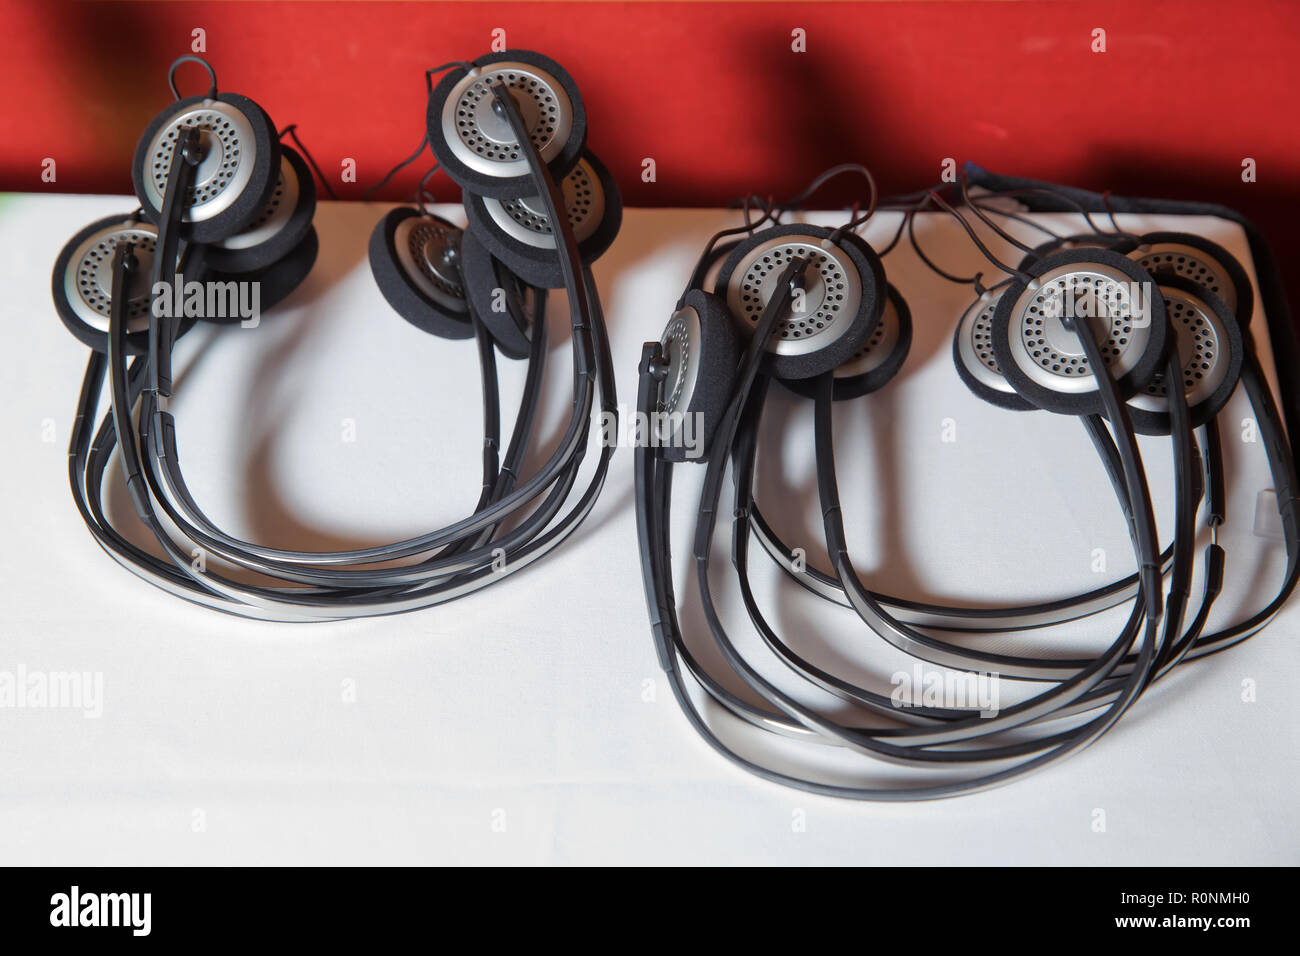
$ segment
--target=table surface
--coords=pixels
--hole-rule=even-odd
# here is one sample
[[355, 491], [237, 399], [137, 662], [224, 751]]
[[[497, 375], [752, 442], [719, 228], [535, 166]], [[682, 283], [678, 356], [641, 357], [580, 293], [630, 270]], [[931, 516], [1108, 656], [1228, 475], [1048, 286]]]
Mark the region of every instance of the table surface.
[[[645, 617], [635, 529], [630, 448], [617, 452], [603, 494], [582, 530], [544, 562], [485, 591], [431, 611], [348, 623], [279, 625], [238, 620], [182, 602], [137, 580], [103, 554], [80, 523], [66, 486], [66, 444], [86, 352], [60, 325], [49, 300], [50, 268], [63, 242], [90, 220], [134, 207], [125, 197], [0, 196], [0, 317], [9, 346], [3, 389], [6, 449], [0, 673], [76, 671], [102, 675], [102, 711], [0, 708], [0, 860], [41, 864], [472, 863], [1208, 864], [1300, 861], [1300, 823], [1294, 815], [1300, 724], [1285, 691], [1300, 675], [1293, 643], [1300, 610], [1288, 606], [1265, 633], [1226, 654], [1184, 667], [1156, 686], [1095, 747], [1011, 786], [959, 799], [912, 805], [865, 805], [811, 796], [754, 779], [714, 755], [687, 724], [658, 671]], [[478, 486], [480, 419], [474, 345], [435, 340], [402, 321], [381, 298], [366, 264], [367, 236], [387, 205], [320, 204], [321, 255], [307, 283], [255, 329], [195, 330], [180, 343], [177, 418], [181, 459], [196, 498], [220, 524], [262, 542], [307, 550], [352, 547], [435, 528], [472, 509]], [[836, 411], [841, 485], [854, 559], [873, 589], [969, 604], [1070, 595], [1132, 571], [1124, 524], [1079, 424], [1061, 416], [1003, 412], [973, 398], [951, 367], [951, 332], [971, 293], [928, 274], [904, 242], [885, 262], [915, 317], [915, 342], [900, 377], [883, 393]], [[734, 219], [722, 210], [631, 210], [613, 250], [597, 265], [624, 407], [633, 405], [640, 343], [658, 336], [705, 237]], [[1230, 489], [1227, 583], [1211, 624], [1234, 621], [1269, 599], [1281, 578], [1282, 543], [1256, 526], [1256, 500], [1271, 485], [1240, 389], [1222, 418]], [[787, 539], [819, 554], [808, 404], [777, 394], [764, 424], [759, 495]], [[814, 600], [758, 560], [759, 598], [798, 647], [884, 686], [897, 664], [847, 611]], [[551, 311], [552, 354], [534, 464], [554, 440], [568, 401], [567, 323], [560, 300]], [[925, 249], [956, 273], [989, 269], [950, 223], [927, 215], [917, 225]], [[1121, 216], [1126, 229], [1189, 228], [1249, 259], [1240, 229], [1213, 218]], [[1065, 653], [1114, 636], [1114, 613], [1033, 636]], [[1168, 440], [1141, 442], [1162, 528], [1170, 525]], [[725, 620], [740, 621], [722, 534], [717, 580]], [[680, 598], [688, 600], [686, 515], [678, 508], [674, 551]], [[504, 409], [522, 386], [523, 365], [501, 360]], [[883, 213], [865, 234], [879, 248], [893, 235], [897, 214]], [[678, 468], [678, 495], [697, 490], [702, 469]], [[854, 764], [862, 781], [894, 779], [885, 767]], [[1049, 227], [1079, 232], [1078, 216], [1039, 216]], [[689, 605], [682, 617], [697, 644], [701, 616]], [[1258, 313], [1253, 322], [1270, 376], [1273, 368]], [[113, 494], [115, 515], [131, 511], [123, 492]]]

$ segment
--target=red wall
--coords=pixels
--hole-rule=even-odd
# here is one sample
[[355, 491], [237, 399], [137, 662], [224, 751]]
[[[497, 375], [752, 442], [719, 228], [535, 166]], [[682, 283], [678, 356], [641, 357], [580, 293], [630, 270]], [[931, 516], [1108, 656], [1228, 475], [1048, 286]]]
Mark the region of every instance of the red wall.
[[[592, 124], [591, 144], [612, 167], [631, 205], [716, 204], [750, 189], [788, 194], [825, 166], [850, 159], [870, 163], [888, 191], [933, 183], [942, 158], [972, 159], [990, 168], [1097, 188], [1224, 202], [1259, 220], [1284, 258], [1300, 252], [1287, 227], [1300, 187], [1300, 133], [1295, 120], [1300, 81], [1300, 4], [1262, 0], [1154, 2], [728, 3], [540, 3], [166, 2], [81, 3], [0, 0], [0, 190], [127, 191], [134, 141], [151, 115], [169, 102], [165, 66], [189, 48], [191, 28], [202, 27], [222, 87], [258, 98], [281, 126], [294, 121], [322, 166], [335, 171], [345, 155], [358, 161], [360, 184], [340, 189], [350, 198], [418, 144], [424, 121], [423, 68], [487, 51], [491, 28], [506, 28], [509, 44], [539, 49], [566, 64], [583, 88]], [[384, 193], [393, 199], [408, 196], [418, 175], [412, 168]], [[640, 161], [649, 155], [658, 161], [658, 182], [640, 182]], [[58, 161], [57, 184], [40, 183], [43, 157]], [[1090, 53], [1091, 30], [1108, 31], [1108, 53]], [[808, 53], [790, 52], [790, 30], [806, 29]], [[1258, 161], [1258, 183], [1241, 183], [1242, 158]], [[182, 89], [200, 89], [198, 70], [181, 74]], [[442, 179], [433, 181], [439, 198], [456, 198]]]

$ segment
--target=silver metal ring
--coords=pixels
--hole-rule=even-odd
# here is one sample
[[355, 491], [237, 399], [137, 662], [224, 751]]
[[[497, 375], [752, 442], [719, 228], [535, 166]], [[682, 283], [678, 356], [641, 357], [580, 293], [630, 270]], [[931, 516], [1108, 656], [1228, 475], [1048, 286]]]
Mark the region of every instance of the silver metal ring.
[[199, 129], [204, 155], [195, 172], [194, 184], [190, 192], [183, 217], [186, 222], [197, 222], [212, 219], [232, 206], [250, 182], [256, 157], [256, 143], [251, 124], [240, 110], [220, 100], [205, 99], [173, 117], [154, 135], [147, 154], [149, 166], [143, 178], [145, 194], [156, 210], [162, 208], [173, 153], [182, 129], [193, 128]]
[[563, 87], [555, 77], [538, 67], [518, 62], [497, 62], [485, 67], [471, 69], [451, 89], [443, 106], [441, 121], [443, 137], [457, 159], [472, 170], [492, 177], [507, 178], [528, 175], [529, 168], [507, 119], [497, 114], [494, 108], [495, 96], [491, 87], [496, 81], [504, 84], [515, 99], [531, 139], [545, 162], [549, 163], [560, 154], [572, 131], [573, 107]]
[[780, 355], [801, 355], [817, 351], [839, 338], [853, 325], [860, 307], [862, 291], [857, 265], [844, 250], [826, 240], [794, 235], [783, 235], [758, 244], [742, 260], [733, 271], [727, 289], [727, 304], [733, 315], [743, 322], [756, 325], [766, 305], [776, 292], [775, 283], [790, 260], [801, 256], [809, 262], [801, 294], [793, 296], [779, 323], [779, 333], [768, 340], [767, 351]]
[[[581, 159], [575, 167], [559, 184], [565, 208], [577, 242], [582, 243], [594, 234], [604, 219], [606, 196], [595, 170], [587, 160]], [[492, 221], [506, 234], [528, 246], [548, 250], [556, 248], [556, 237], [540, 197], [504, 200], [485, 197], [481, 200]]]
[[282, 155], [278, 178], [270, 199], [254, 221], [245, 229], [214, 244], [228, 250], [237, 250], [257, 246], [267, 241], [287, 225], [296, 210], [299, 197], [299, 187], [298, 178], [287, 156]]
[[[668, 413], [685, 412], [690, 406], [699, 377], [701, 341], [702, 333], [700, 317], [695, 308], [687, 306], [674, 313], [665, 327], [660, 343], [668, 363], [668, 371], [661, 388], [661, 411]], [[658, 431], [660, 440], [666, 442], [671, 440], [676, 429], [671, 422], [675, 420], [680, 427], [682, 418], [661, 418]]]
[[1038, 385], [1059, 393], [1082, 394], [1098, 388], [1076, 333], [1062, 321], [1062, 314], [1087, 302], [1089, 321], [1111, 374], [1118, 379], [1131, 371], [1142, 358], [1151, 332], [1151, 298], [1156, 293], [1151, 283], [1136, 283], [1130, 275], [1116, 268], [1098, 263], [1079, 264], [1069, 263], [1051, 269], [1033, 281], [1021, 294], [1012, 308], [1007, 333], [1012, 356], [1018, 368]]
[[[1160, 290], [1164, 299], [1168, 318], [1174, 330], [1187, 405], [1194, 407], [1214, 394], [1225, 378], [1228, 370], [1226, 349], [1227, 333], [1217, 315], [1201, 299], [1180, 289], [1162, 286]], [[1157, 412], [1168, 412], [1168, 383], [1162, 373], [1158, 373], [1147, 387], [1128, 403], [1134, 407]]]
[[1144, 268], [1153, 274], [1159, 270], [1171, 271], [1207, 289], [1220, 298], [1232, 313], [1236, 313], [1237, 299], [1235, 286], [1230, 276], [1220, 263], [1203, 250], [1189, 245], [1173, 242], [1159, 242], [1140, 246], [1128, 255]]
[[891, 296], [886, 296], [881, 317], [867, 342], [847, 361], [833, 371], [833, 378], [847, 378], [865, 375], [876, 370], [890, 357], [899, 339], [901, 328], [898, 312]]
[[151, 271], [157, 243], [157, 230], [152, 224], [128, 219], [120, 224], [107, 226], [93, 234], [81, 243], [70, 258], [64, 277], [64, 290], [67, 301], [78, 318], [97, 331], [107, 332], [109, 328], [115, 247], [124, 242], [134, 243], [138, 267], [132, 275], [128, 289], [125, 313], [127, 333], [146, 331], [149, 324]]
[[460, 249], [460, 231], [426, 216], [409, 216], [398, 223], [394, 233], [394, 247], [400, 266], [426, 297], [448, 310], [457, 312], [466, 310], [464, 290], [457, 266]]
[[1007, 394], [1015, 394], [1014, 389], [1002, 373], [993, 350], [992, 321], [1002, 294], [1002, 290], [986, 290], [966, 311], [959, 322], [958, 339], [958, 350], [965, 367], [975, 380], [995, 391]]

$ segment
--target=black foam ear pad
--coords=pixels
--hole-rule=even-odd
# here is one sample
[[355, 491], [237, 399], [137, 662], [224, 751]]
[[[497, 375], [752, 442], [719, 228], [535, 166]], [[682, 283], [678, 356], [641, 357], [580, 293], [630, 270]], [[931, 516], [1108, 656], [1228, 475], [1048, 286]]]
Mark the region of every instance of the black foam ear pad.
[[775, 291], [773, 284], [793, 257], [806, 260], [800, 296], [793, 299], [767, 346], [766, 367], [774, 377], [791, 380], [814, 377], [844, 364], [868, 341], [878, 322], [884, 307], [886, 282], [879, 256], [865, 243], [843, 236], [838, 243], [831, 243], [832, 230], [805, 224], [791, 224], [764, 229], [737, 245], [724, 262], [715, 288], [744, 333], [751, 333]]
[[[887, 285], [887, 296], [880, 320], [864, 345], [846, 362], [833, 371], [833, 400], [840, 401], [854, 399], [879, 390], [893, 378], [901, 368], [909, 352], [912, 339], [912, 322], [909, 308], [901, 294], [893, 285]], [[792, 391], [809, 398], [816, 398], [816, 379], [800, 379], [782, 382]]]
[[1050, 254], [1030, 267], [1031, 285], [1018, 277], [1009, 283], [1000, 299], [993, 318], [993, 350], [999, 367], [1016, 392], [1038, 408], [1069, 415], [1101, 414], [1105, 408], [1076, 333], [1061, 320], [1071, 313], [1090, 323], [1122, 398], [1127, 399], [1150, 381], [1164, 361], [1169, 336], [1163, 300], [1153, 277], [1125, 255], [1104, 248], [1083, 248]]
[[1003, 290], [999, 288], [984, 291], [964, 312], [954, 332], [952, 351], [953, 360], [960, 379], [978, 397], [998, 407], [1014, 411], [1030, 411], [1036, 408], [1019, 395], [1003, 375], [993, 350], [992, 339], [993, 318]]
[[[469, 227], [492, 255], [528, 284], [541, 288], [558, 289], [564, 286], [555, 234], [540, 197], [500, 199], [465, 192], [464, 201]], [[622, 211], [621, 197], [608, 168], [588, 149], [570, 173], [558, 182], [583, 266], [589, 266], [610, 247], [621, 225]]]
[[246, 272], [260, 269], [277, 261], [298, 245], [311, 226], [316, 206], [315, 182], [306, 163], [297, 151], [282, 145], [279, 172], [272, 194], [255, 219], [238, 233], [209, 245], [205, 251], [206, 261], [213, 269], [230, 272]]
[[665, 459], [673, 462], [706, 461], [714, 435], [735, 389], [741, 346], [732, 318], [721, 298], [694, 288], [685, 295], [681, 307], [670, 319], [661, 338], [661, 344], [669, 369], [662, 385], [659, 421], [649, 424], [658, 431], [654, 439]]
[[1241, 328], [1248, 328], [1254, 312], [1253, 287], [1243, 267], [1235, 257], [1219, 244], [1197, 235], [1183, 232], [1155, 232], [1143, 235], [1136, 248], [1128, 251], [1128, 255], [1162, 281], [1165, 274], [1173, 274], [1194, 282], [1225, 303], [1235, 315]]
[[410, 207], [398, 207], [386, 214], [375, 227], [369, 242], [369, 260], [375, 280], [385, 298], [398, 314], [422, 330], [448, 339], [466, 339], [474, 336], [459, 265], [462, 230], [440, 217], [422, 214]]
[[[258, 307], [263, 314], [285, 300], [306, 278], [314, 264], [319, 252], [319, 242], [315, 227], [309, 226], [306, 233], [295, 246], [277, 261], [261, 268], [244, 272], [229, 272], [205, 267], [202, 280], [208, 283], [222, 283], [235, 282], [256, 283], [258, 291]], [[243, 315], [231, 314], [222, 316], [204, 316], [204, 320], [217, 324], [235, 324], [246, 320]]]
[[581, 96], [571, 76], [554, 60], [528, 50], [509, 50], [476, 58], [470, 71], [462, 67], [446, 73], [432, 91], [428, 102], [427, 123], [430, 146], [442, 169], [464, 190], [505, 199], [534, 193], [529, 166], [507, 119], [497, 111], [492, 86], [497, 83], [506, 85], [518, 106], [533, 143], [557, 180], [572, 170], [586, 142], [587, 120]]
[[[126, 325], [126, 346], [129, 354], [142, 354], [147, 348], [153, 259], [157, 244], [156, 226], [131, 215], [117, 215], [95, 221], [74, 235], [62, 249], [53, 268], [51, 285], [52, 297], [57, 313], [67, 329], [82, 343], [101, 353], [107, 353], [114, 260], [117, 246], [124, 242], [133, 243], [138, 266], [127, 292]], [[188, 322], [181, 327], [185, 330], [194, 323]]]
[[155, 224], [159, 222], [175, 146], [183, 129], [198, 128], [204, 156], [196, 170], [194, 184], [189, 193], [181, 228], [183, 237], [196, 242], [212, 243], [237, 233], [254, 220], [272, 195], [280, 169], [280, 145], [267, 115], [255, 102], [237, 94], [221, 93], [214, 100], [202, 95], [181, 99], [158, 114], [147, 127], [136, 147], [132, 172], [135, 190], [146, 216]]
[[491, 334], [499, 350], [510, 359], [527, 358], [531, 350], [531, 333], [537, 310], [544, 307], [544, 298], [495, 259], [477, 238], [473, 230], [466, 230], [461, 239], [461, 267], [470, 308]]
[[[1192, 427], [1199, 427], [1217, 415], [1227, 403], [1240, 377], [1243, 359], [1243, 334], [1235, 316], [1223, 300], [1194, 281], [1172, 274], [1165, 274], [1158, 277], [1183, 377], [1182, 381]], [[1135, 431], [1143, 434], [1168, 435], [1171, 428], [1167, 397], [1169, 384], [1159, 372], [1149, 384], [1129, 401], [1129, 413]]]
[[1027, 253], [1022, 259], [1018, 267], [1022, 271], [1027, 271], [1033, 263], [1045, 256], [1061, 251], [1092, 247], [1109, 248], [1127, 255], [1137, 244], [1133, 237], [1125, 234], [1088, 232], [1078, 234], [1063, 236], [1048, 240], [1035, 248], [1033, 253]]

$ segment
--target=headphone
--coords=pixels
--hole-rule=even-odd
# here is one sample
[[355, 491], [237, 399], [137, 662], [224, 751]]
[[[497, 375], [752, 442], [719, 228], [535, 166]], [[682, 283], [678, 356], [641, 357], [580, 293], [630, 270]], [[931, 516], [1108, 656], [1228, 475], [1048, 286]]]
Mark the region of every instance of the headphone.
[[[73, 497], [93, 537], [113, 558], [141, 577], [190, 601], [244, 617], [283, 621], [335, 620], [425, 608], [479, 590], [541, 558], [571, 535], [591, 509], [602, 487], [613, 447], [601, 447], [590, 482], [567, 511], [563, 510], [588, 452], [590, 416], [615, 406], [608, 342], [590, 264], [613, 240], [622, 217], [617, 189], [599, 161], [585, 149], [586, 116], [576, 85], [558, 63], [523, 50], [429, 70], [430, 121], [424, 143], [447, 160], [444, 168], [469, 199], [484, 191], [502, 208], [526, 208], [533, 244], [527, 270], [480, 225], [465, 231], [425, 210], [423, 181], [414, 208], [400, 207], [383, 217], [370, 238], [372, 276], [393, 310], [418, 328], [447, 339], [475, 339], [482, 377], [484, 438], [482, 494], [473, 513], [444, 528], [388, 544], [323, 554], [280, 549], [238, 539], [214, 525], [191, 494], [179, 467], [177, 430], [170, 412], [172, 347], [181, 334], [210, 316], [158, 307], [158, 283], [193, 274], [207, 287], [241, 281], [259, 283], [263, 309], [276, 305], [304, 280], [316, 258], [314, 162], [281, 142], [266, 111], [248, 97], [218, 91], [215, 73], [200, 57], [181, 57], [167, 75], [175, 102], [149, 123], [134, 154], [133, 175], [140, 210], [93, 224], [69, 242], [54, 265], [53, 296], [61, 319], [91, 349], [69, 453]], [[567, 291], [575, 360], [573, 411], [567, 429], [547, 461], [532, 475], [521, 470], [533, 436], [546, 358], [546, 288]], [[119, 460], [137, 515], [156, 536], [162, 559], [130, 543], [106, 516], [104, 476], [112, 459]], [[495, 352], [529, 360], [524, 393], [503, 455]], [[182, 98], [175, 86], [176, 69], [190, 60], [203, 66], [211, 80], [206, 94]], [[268, 583], [243, 584], [191, 557], [194, 546], [224, 563], [255, 572]], [[584, 248], [575, 235], [584, 216], [595, 221], [599, 241]], [[96, 432], [91, 429], [107, 382], [109, 411]], [[580, 168], [597, 177], [596, 187], [573, 174]], [[436, 91], [430, 77], [446, 72]]]
[[[1109, 194], [1101, 194], [1095, 201], [1109, 216], [1114, 231], [1102, 231], [1076, 196], [1059, 187], [1030, 186], [998, 191], [995, 195], [1043, 200], [1049, 207], [1065, 207], [1081, 213], [1091, 232], [1070, 236], [1055, 236], [1034, 251], [1037, 256], [1063, 248], [1105, 247], [1126, 256], [1153, 276], [1169, 317], [1169, 363], [1129, 400], [1126, 410], [1136, 434], [1172, 435], [1176, 443], [1176, 551], [1180, 534], [1192, 535], [1196, 501], [1202, 497], [1212, 543], [1205, 556], [1207, 593], [1191, 630], [1162, 655], [1161, 663], [1205, 656], [1245, 640], [1267, 624], [1294, 588], [1300, 572], [1300, 539], [1295, 510], [1296, 466], [1289, 435], [1268, 388], [1249, 327], [1254, 311], [1254, 290], [1244, 268], [1226, 249], [1205, 237], [1183, 232], [1127, 233], [1119, 227]], [[1287, 555], [1287, 573], [1276, 597], [1265, 608], [1241, 622], [1210, 635], [1199, 632], [1222, 579], [1225, 556], [1217, 541], [1217, 529], [1226, 521], [1224, 466], [1216, 417], [1241, 382], [1258, 423], [1275, 489]], [[995, 330], [994, 348], [1001, 359], [1015, 352], [1011, 341], [1026, 328], [1011, 322], [1003, 335]], [[1182, 380], [1182, 402], [1168, 383]], [[1186, 600], [1175, 582], [1169, 594]], [[1191, 471], [1198, 457], [1202, 471]], [[1179, 462], [1180, 440], [1185, 445]], [[1195, 440], [1186, 438], [1194, 428]]]
[[[419, 150], [400, 165], [412, 163], [428, 145], [437, 162], [424, 179], [441, 167], [461, 188], [468, 224], [463, 230], [425, 210], [422, 183], [413, 208], [396, 208], [380, 221], [370, 239], [370, 263], [382, 293], [397, 312], [427, 330], [452, 339], [473, 337], [475, 319], [484, 325], [498, 349], [512, 360], [529, 357], [533, 330], [544, 315], [548, 290], [565, 289], [576, 302], [592, 298], [591, 311], [599, 309], [588, 268], [610, 247], [621, 225], [622, 207], [619, 191], [604, 163], [586, 146], [587, 117], [581, 95], [571, 76], [554, 60], [528, 50], [507, 50], [466, 63], [448, 64], [428, 72], [427, 134]], [[504, 106], [508, 99], [525, 119], [529, 140], [557, 194], [539, 187]], [[565, 211], [560, 230], [553, 226], [552, 208]], [[564, 250], [570, 243], [576, 247], [576, 263]], [[444, 74], [435, 87], [430, 79], [436, 72]]]
[[[726, 301], [709, 303], [713, 323], [729, 323], [736, 346], [682, 312], [684, 303], [705, 303], [696, 287], [679, 304], [662, 339], [643, 346], [637, 408], [651, 418], [684, 408], [701, 414], [709, 439], [692, 549], [707, 637], [729, 669], [763, 704], [739, 696], [704, 667], [684, 635], [674, 596], [669, 528], [675, 450], [645, 441], [636, 448], [636, 491], [643, 577], [657, 657], [688, 720], [716, 752], [762, 778], [812, 792], [863, 800], [896, 801], [945, 797], [995, 787], [1063, 758], [1096, 740], [1119, 720], [1145, 689], [1179, 663], [1222, 650], [1261, 630], [1295, 587], [1300, 568], [1294, 457], [1244, 327], [1253, 304], [1248, 280], [1228, 252], [1200, 237], [1166, 233], [1137, 236], [1103, 233], [1081, 207], [1093, 233], [1058, 237], [1037, 248], [1026, 246], [988, 217], [999, 210], [971, 197], [963, 178], [961, 199], [971, 215], [1027, 254], [1018, 268], [1001, 262], [981, 241], [970, 222], [934, 189], [887, 204], [904, 212], [898, 233], [876, 262], [894, 248], [905, 228], [919, 257], [944, 279], [974, 286], [975, 299], [957, 323], [951, 352], [958, 375], [975, 395], [1003, 409], [1080, 416], [1128, 522], [1138, 573], [1062, 602], [968, 611], [873, 594], [854, 570], [844, 535], [832, 442], [834, 404], [884, 386], [888, 373], [867, 385], [864, 355], [847, 357], [833, 331], [849, 326], [822, 313], [791, 315], [789, 282], [812, 256], [807, 246], [784, 251], [778, 226], [759, 231], [745, 204], [745, 225], [714, 237], [704, 254], [727, 232], [749, 234], [736, 248], [763, 249], [762, 266], [733, 285], [736, 269], [724, 267]], [[850, 608], [876, 635], [922, 662], [1044, 685], [1044, 690], [991, 716], [963, 707], [906, 707], [806, 660], [778, 635], [753, 596], [749, 578], [750, 535], [795, 579], [823, 598]], [[1216, 536], [1224, 517], [1223, 468], [1214, 418], [1241, 381], [1261, 423], [1287, 538], [1288, 569], [1282, 590], [1264, 609], [1237, 625], [1206, 634], [1208, 614], [1221, 588], [1225, 556]], [[772, 378], [813, 402], [818, 495], [831, 571], [796, 566], [793, 554], [759, 515], [753, 489], [759, 416]], [[691, 688], [753, 729], [799, 741], [830, 745], [908, 768], [923, 778], [889, 785], [846, 784], [774, 767], [733, 747], [714, 730]], [[805, 684], [849, 705], [852, 719], [833, 718], [774, 683], [724, 627], [711, 593], [711, 546], [729, 464], [733, 486], [731, 555], [744, 608], [764, 648]], [[1090, 660], [989, 652], [920, 629], [1012, 632], [1075, 619], [1130, 602], [1129, 618], [1106, 649]], [[951, 214], [975, 244], [1008, 278], [986, 289], [979, 275], [958, 278], [936, 266], [915, 241], [914, 215], [932, 204]], [[1169, 435], [1175, 464], [1175, 540], [1161, 553], [1137, 437], [1138, 433]], [[1205, 555], [1205, 592], [1187, 627], [1197, 508], [1203, 502], [1213, 539]], [[840, 269], [832, 286], [850, 301], [864, 274]], [[891, 359], [877, 356], [875, 368], [898, 370]], [[783, 345], [798, 363], [774, 361]]]

